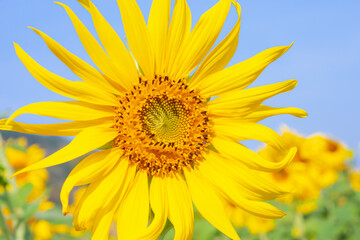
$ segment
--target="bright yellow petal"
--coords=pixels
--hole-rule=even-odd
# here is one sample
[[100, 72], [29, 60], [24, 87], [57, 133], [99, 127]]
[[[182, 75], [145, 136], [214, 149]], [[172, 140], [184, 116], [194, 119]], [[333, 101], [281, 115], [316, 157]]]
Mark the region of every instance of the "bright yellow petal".
[[129, 43], [130, 48], [146, 77], [152, 79], [154, 75], [155, 60], [154, 57], [154, 50], [152, 44], [150, 35], [144, 19], [140, 9], [135, 0], [117, 0], [119, 6], [124, 27], [127, 39]]
[[98, 10], [92, 2], [88, 0], [89, 12], [91, 13], [95, 28], [104, 47], [110, 58], [113, 62], [118, 70], [117, 74], [123, 85], [130, 89], [135, 82], [138, 83], [138, 75], [136, 67], [134, 60], [129, 52], [118, 35], [115, 31]]
[[257, 216], [267, 218], [280, 218], [285, 216], [285, 213], [271, 205], [267, 203], [260, 201], [255, 201], [244, 198], [243, 194], [235, 184], [226, 177], [226, 174], [220, 173], [217, 169], [209, 166], [205, 160], [199, 167], [199, 173], [202, 178], [205, 178], [209, 181], [215, 186], [217, 190], [225, 200], [242, 209]]
[[7, 119], [0, 119], [0, 130], [9, 131], [13, 131], [22, 133], [31, 134], [51, 136], [72, 136], [76, 135], [80, 132], [86, 128], [99, 125], [112, 121], [111, 117], [110, 119], [99, 119], [88, 121], [76, 121], [63, 123], [51, 124], [29, 124], [12, 121], [6, 124]]
[[117, 131], [111, 128], [111, 125], [104, 125], [85, 129], [76, 136], [68, 145], [49, 156], [21, 170], [16, 172], [12, 177], [13, 177], [21, 173], [27, 172], [33, 170], [39, 169], [61, 164], [67, 162], [83, 155], [102, 146], [112, 140], [117, 136]]
[[303, 118], [307, 116], [307, 112], [301, 109], [292, 107], [277, 108], [264, 105], [260, 105], [255, 111], [247, 115], [237, 119], [234, 121], [253, 122], [258, 122], [266, 118], [282, 114], [289, 114], [293, 116]]
[[218, 194], [214, 191], [212, 186], [204, 179], [200, 177], [196, 170], [190, 171], [192, 172], [184, 171], [184, 172], [189, 189], [191, 196], [192, 200], [200, 214], [215, 227], [232, 239], [240, 239], [227, 216], [225, 212], [224, 206], [220, 199], [219, 200]]
[[33, 76], [36, 79], [43, 85], [47, 88], [57, 93], [67, 97], [79, 100], [96, 104], [104, 105], [117, 106], [118, 104], [115, 96], [100, 89], [92, 86], [84, 82], [80, 81], [70, 81], [50, 72], [41, 66], [29, 56], [26, 52], [22, 50], [20, 46], [15, 43], [15, 49], [18, 56], [28, 70]]
[[257, 170], [269, 172], [276, 172], [280, 170], [289, 164], [292, 160], [296, 152], [296, 148], [291, 148], [286, 156], [282, 161], [278, 162], [271, 162], [261, 157], [257, 154], [241, 144], [230, 140], [226, 140], [218, 137], [212, 138], [212, 143], [217, 150], [222, 154], [226, 156], [240, 161], [244, 164], [250, 168]]
[[232, 1], [237, 11], [238, 15], [238, 20], [233, 28], [223, 41], [218, 44], [209, 54], [204, 60], [196, 71], [194, 75], [191, 79], [191, 84], [195, 84], [201, 81], [207, 76], [213, 73], [223, 69], [229, 62], [235, 53], [238, 44], [239, 38], [240, 26], [241, 20], [240, 15], [241, 17], [241, 7], [236, 1]]
[[247, 123], [234, 121], [234, 120], [229, 118], [225, 119], [219, 118], [220, 119], [214, 118], [214, 130], [217, 136], [231, 139], [235, 141], [251, 140], [255, 140], [263, 142], [268, 144], [275, 148], [282, 150], [287, 149], [280, 135], [270, 128], [260, 124], [254, 123]]
[[201, 16], [198, 22], [195, 26], [186, 42], [182, 45], [172, 69], [171, 74], [176, 78], [188, 76], [193, 69], [199, 64], [208, 53], [212, 47], [220, 33], [230, 8], [231, 0], [220, 0], [217, 4]]
[[201, 91], [201, 95], [207, 97], [216, 96], [220, 96], [225, 93], [240, 89], [243, 89], [250, 85], [261, 73], [268, 65], [277, 59], [285, 53], [292, 45], [288, 46], [284, 46], [271, 48], [264, 51], [247, 60], [244, 61], [208, 76], [195, 83], [194, 84], [190, 83], [192, 88], [199, 88]]
[[[92, 229], [92, 240], [100, 240], [107, 239], [109, 235], [109, 231], [116, 212], [116, 210], [120, 203], [123, 199], [125, 194], [129, 190], [133, 183], [135, 174], [136, 166], [130, 166], [127, 170], [125, 178], [122, 183], [118, 181], [119, 176], [115, 179], [115, 184], [110, 184], [114, 188], [113, 191], [115, 194], [110, 192], [107, 194], [105, 194], [105, 198], [110, 200], [100, 202], [100, 210], [96, 211], [97, 212], [94, 218]], [[96, 194], [104, 194], [101, 188], [100, 193], [98, 190]], [[86, 199], [92, 203], [94, 202], [89, 199]], [[96, 205], [91, 207], [96, 209]]]
[[166, 40], [168, 31], [170, 18], [170, 14], [171, 0], [154, 0], [151, 8], [148, 20], [148, 27], [154, 49], [155, 57], [155, 66], [157, 74], [162, 74], [164, 71], [163, 65], [163, 61], [165, 49]]
[[175, 230], [175, 235], [174, 240], [183, 240], [192, 239], [194, 219], [193, 212], [193, 207], [191, 197], [185, 181], [181, 176], [175, 176], [173, 177], [163, 178], [166, 183], [168, 199], [169, 215], [169, 219], [173, 225]]
[[159, 177], [153, 177], [151, 181], [150, 188], [150, 201], [152, 210], [154, 213], [154, 217], [152, 221], [149, 226], [144, 233], [140, 233], [136, 239], [141, 240], [150, 240], [157, 239], [162, 232], [165, 226], [167, 220], [168, 212], [168, 205], [166, 185], [164, 183], [163, 179]]
[[128, 86], [126, 81], [124, 81], [124, 77], [122, 72], [119, 69], [112, 61], [97, 41], [75, 14], [68, 6], [62, 3], [56, 2], [55, 3], [61, 6], [65, 9], [71, 20], [80, 39], [82, 44], [92, 60], [96, 65], [109, 79], [114, 87], [124, 90]]
[[243, 90], [233, 91], [230, 93], [225, 94], [209, 102], [209, 110], [213, 115], [222, 116], [240, 117], [248, 114], [252, 112], [265, 100], [278, 94], [287, 92], [295, 88], [297, 81], [295, 80], [290, 80], [282, 82]]
[[29, 27], [33, 30], [41, 37], [42, 37], [45, 42], [49, 48], [68, 68], [80, 78], [86, 82], [92, 85], [111, 93], [116, 93], [120, 94], [121, 92], [109, 83], [107, 78], [100, 72], [89, 64], [84, 61], [78, 57], [71, 53], [50, 37], [41, 31], [31, 27]]
[[[98, 178], [95, 182], [93, 182], [87, 187], [86, 191], [79, 202], [77, 204], [73, 216], [73, 223], [76, 229], [88, 229], [90, 219], [98, 214], [100, 210], [105, 208], [115, 197], [119, 202], [123, 199], [117, 194], [121, 194], [125, 182], [129, 181], [127, 178], [127, 174], [129, 167], [127, 159], [120, 159], [113, 168], [110, 172], [103, 176]], [[117, 206], [113, 204], [112, 208], [115, 214]]]
[[[176, 0], [173, 12], [169, 30], [167, 35], [164, 59], [164, 72], [169, 75], [173, 67], [175, 60], [179, 53], [181, 47], [189, 36], [191, 31], [191, 13], [186, 0]], [[174, 77], [173, 75], [169, 77]]]
[[94, 182], [100, 178], [104, 176], [110, 171], [120, 158], [122, 155], [122, 150], [115, 148], [97, 152], [90, 155], [84, 159], [78, 164], [75, 167], [70, 173], [66, 179], [62, 187], [60, 195], [60, 199], [62, 203], [63, 209], [63, 213], [66, 214], [69, 212], [68, 205], [69, 195], [72, 189], [76, 186], [85, 185]]
[[289, 192], [287, 192], [270, 182], [266, 175], [262, 174], [256, 170], [249, 169], [244, 163], [235, 159], [222, 157], [222, 155], [211, 151], [204, 156], [206, 160], [207, 166], [216, 169], [224, 175], [224, 177], [230, 179], [234, 184], [236, 183], [238, 187], [243, 193], [244, 197], [251, 200], [256, 200], [258, 201], [271, 200], [285, 195]]
[[145, 231], [148, 225], [149, 215], [149, 200], [148, 177], [146, 171], [139, 171], [135, 177], [133, 185], [128, 193], [120, 204], [118, 211], [117, 226], [117, 235], [119, 239], [124, 239], [133, 240], [137, 239], [136, 236]]
[[21, 108], [16, 111], [9, 117], [8, 122], [23, 114], [33, 114], [61, 119], [70, 120], [74, 120], [83, 121], [90, 120], [107, 117], [111, 117], [115, 115], [113, 107], [107, 106], [102, 106], [90, 104], [78, 101], [69, 101], [65, 102], [40, 102], [27, 105]]

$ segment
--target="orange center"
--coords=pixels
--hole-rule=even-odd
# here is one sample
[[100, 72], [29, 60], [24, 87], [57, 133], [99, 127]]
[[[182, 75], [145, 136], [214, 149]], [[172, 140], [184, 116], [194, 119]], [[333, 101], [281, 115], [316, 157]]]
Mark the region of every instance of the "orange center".
[[181, 173], [184, 167], [195, 167], [202, 159], [201, 155], [209, 144], [210, 130], [206, 100], [200, 97], [198, 93], [189, 89], [185, 79], [172, 80], [167, 77], [160, 77], [156, 76], [150, 81], [141, 76], [139, 79], [139, 84], [135, 85], [131, 91], [122, 96], [118, 96], [119, 102], [119, 106], [115, 110], [116, 114], [114, 128], [118, 129], [118, 135], [113, 143], [114, 147], [121, 147], [124, 151], [124, 156], [129, 159], [130, 163], [136, 165], [138, 169], [146, 170], [150, 176], [163, 176], [175, 173], [173, 172]]

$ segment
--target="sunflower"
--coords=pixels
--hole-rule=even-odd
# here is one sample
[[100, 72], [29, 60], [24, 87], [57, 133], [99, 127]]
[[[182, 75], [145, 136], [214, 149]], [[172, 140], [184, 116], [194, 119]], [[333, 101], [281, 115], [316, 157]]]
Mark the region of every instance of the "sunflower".
[[[38, 162], [19, 171], [14, 175], [63, 163], [98, 149], [79, 163], [72, 171], [64, 183], [60, 196], [65, 214], [69, 211], [68, 196], [74, 186], [89, 185], [75, 208], [73, 225], [78, 229], [86, 229], [91, 225], [92, 239], [107, 239], [110, 226], [114, 220], [117, 224], [117, 235], [122, 239], [156, 239], [169, 219], [175, 229], [175, 239], [191, 239], [193, 231], [193, 203], [204, 218], [229, 237], [235, 239], [239, 238], [226, 214], [223, 202], [227, 201], [244, 210], [261, 217], [274, 218], [284, 217], [285, 213], [263, 201], [282, 196], [284, 192], [261, 177], [258, 173], [278, 171], [288, 164], [297, 150], [292, 147], [282, 161], [275, 163], [264, 159], [237, 141], [252, 139], [264, 142], [278, 149], [286, 149], [277, 132], [257, 123], [261, 119], [280, 114], [289, 114], [299, 117], [305, 117], [307, 112], [293, 107], [278, 108], [262, 105], [263, 101], [277, 94], [289, 91], [296, 86], [296, 79], [269, 85], [246, 89], [268, 65], [287, 51], [291, 45], [268, 49], [241, 63], [225, 68], [236, 51], [240, 27], [240, 6], [236, 1], [222, 0], [202, 15], [197, 24], [191, 29], [191, 13], [185, 0], [176, 0], [170, 21], [171, 0], [153, 0], [147, 25], [135, 0], [117, 0], [129, 46], [128, 50], [119, 37], [91, 1], [79, 0], [91, 15], [102, 47], [69, 7], [61, 3], [57, 3], [66, 10], [85, 49], [98, 68], [94, 68], [67, 50], [40, 30], [31, 28], [42, 38], [53, 53], [83, 81], [69, 81], [47, 70], [41, 66], [15, 44], [17, 54], [31, 74], [44, 86], [57, 93], [75, 100], [71, 101], [34, 103], [21, 108], [0, 123], [0, 129], [35, 134], [65, 136], [76, 136], [67, 146]], [[14, 118], [25, 113], [29, 113], [72, 121], [53, 124], [27, 124], [14, 121]], [[236, 8], [238, 19], [229, 33], [216, 47], [212, 48], [223, 26], [231, 5]]]
[[[273, 183], [285, 189], [292, 191], [292, 193], [278, 200], [288, 203], [295, 202], [297, 211], [306, 214], [311, 212], [317, 209], [317, 205], [316, 201], [320, 196], [321, 190], [335, 183], [338, 178], [339, 172], [345, 170], [346, 166], [346, 160], [351, 159], [352, 153], [347, 146], [321, 133], [317, 133], [307, 137], [301, 135], [294, 130], [290, 130], [287, 126], [283, 126], [281, 137], [288, 150], [296, 146], [298, 150], [291, 164], [282, 169], [281, 171], [267, 174]], [[282, 154], [269, 147], [259, 150], [259, 154], [270, 161], [282, 160]]]

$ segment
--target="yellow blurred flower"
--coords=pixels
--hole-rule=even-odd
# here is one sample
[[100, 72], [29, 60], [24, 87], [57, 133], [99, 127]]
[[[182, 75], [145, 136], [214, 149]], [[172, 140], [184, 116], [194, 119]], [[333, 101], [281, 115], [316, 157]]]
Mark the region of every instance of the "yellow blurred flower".
[[[28, 147], [26, 138], [11, 139], [11, 138], [6, 141], [5, 155], [9, 163], [14, 169], [16, 171], [23, 168], [28, 166], [42, 159], [45, 155], [45, 150], [39, 147], [36, 143]], [[27, 199], [28, 203], [38, 198], [44, 191], [46, 187], [46, 182], [48, 178], [48, 172], [44, 169], [39, 169], [34, 171], [28, 172], [18, 175], [15, 177], [17, 185], [21, 187], [22, 186], [27, 183], [31, 183], [33, 185], [33, 189]]]
[[[284, 126], [282, 135], [282, 139], [285, 143], [288, 149], [296, 147], [298, 150], [292, 162], [279, 172], [269, 174], [271, 181], [284, 189], [288, 189], [291, 193], [286, 196], [278, 199], [286, 203], [290, 203], [294, 201], [298, 202], [297, 211], [306, 214], [314, 211], [317, 207], [315, 199], [318, 198], [322, 189], [331, 185], [338, 179], [338, 172], [345, 169], [345, 161], [351, 157], [352, 153], [345, 145], [340, 143], [321, 134], [315, 134], [308, 137], [302, 136]], [[260, 156], [276, 162], [280, 160], [283, 155], [272, 148], [267, 147], [259, 151]]]
[[354, 191], [360, 191], [360, 170], [354, 170], [356, 171], [351, 171], [349, 176], [350, 178], [350, 182], [351, 186]]

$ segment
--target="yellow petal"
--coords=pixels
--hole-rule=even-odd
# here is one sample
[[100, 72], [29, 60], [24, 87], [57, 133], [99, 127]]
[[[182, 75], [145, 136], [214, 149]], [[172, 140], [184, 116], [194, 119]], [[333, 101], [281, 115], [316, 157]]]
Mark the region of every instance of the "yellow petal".
[[22, 50], [20, 46], [15, 43], [15, 49], [18, 56], [28, 70], [33, 76], [36, 79], [43, 85], [49, 89], [57, 93], [67, 97], [79, 100], [96, 104], [104, 105], [117, 106], [118, 104], [115, 96], [100, 89], [92, 86], [84, 82], [80, 81], [70, 81], [50, 72], [41, 66]]
[[49, 48], [68, 68], [80, 78], [86, 82], [92, 85], [111, 93], [116, 93], [120, 94], [121, 92], [109, 83], [107, 78], [100, 72], [89, 64], [84, 61], [78, 57], [71, 53], [50, 37], [41, 31], [31, 27], [29, 27], [33, 30], [41, 37], [42, 37], [45, 42]]
[[241, 162], [247, 166], [252, 169], [269, 172], [276, 172], [280, 170], [289, 164], [292, 160], [296, 152], [296, 148], [291, 148], [286, 156], [282, 161], [278, 162], [271, 162], [261, 157], [256, 153], [252, 151], [243, 145], [233, 141], [225, 140], [218, 137], [212, 138], [212, 143], [217, 150], [222, 154], [226, 156], [237, 160]]
[[235, 159], [222, 157], [222, 155], [211, 151], [204, 156], [207, 162], [207, 166], [216, 169], [224, 175], [224, 177], [229, 179], [233, 182], [237, 184], [238, 188], [243, 192], [244, 197], [251, 200], [263, 200], [272, 200], [285, 195], [289, 192], [287, 192], [270, 182], [268, 178], [262, 176], [267, 176], [259, 173], [261, 173], [260, 171], [250, 169], [244, 164], [242, 162]]
[[[134, 166], [129, 166], [124, 180], [122, 183], [115, 179], [115, 187], [112, 183], [114, 190], [115, 194], [110, 192], [104, 196], [109, 200], [103, 202], [99, 201], [101, 205], [94, 218], [92, 229], [92, 238], [90, 239], [96, 240], [100, 240], [107, 239], [109, 235], [109, 232], [112, 221], [113, 221], [116, 210], [120, 203], [123, 199], [125, 193], [129, 190], [133, 183], [136, 167]], [[105, 193], [101, 190], [96, 192], [98, 194], [103, 194]], [[86, 199], [92, 203], [94, 203], [90, 199]], [[96, 209], [97, 205], [91, 207]], [[119, 179], [119, 175], [117, 178]]]
[[163, 61], [165, 49], [166, 39], [168, 31], [170, 18], [170, 12], [171, 0], [154, 0], [151, 8], [148, 20], [148, 27], [154, 49], [155, 57], [155, 66], [157, 74], [161, 74], [164, 72], [163, 65]]
[[215, 186], [217, 190], [225, 200], [242, 209], [252, 214], [260, 217], [269, 218], [280, 218], [285, 216], [285, 213], [271, 205], [262, 201], [257, 201], [251, 200], [244, 198], [243, 193], [239, 190], [237, 186], [233, 181], [229, 181], [225, 174], [220, 173], [217, 169], [209, 166], [205, 160], [199, 167], [199, 173], [202, 178], [205, 178], [209, 181]]
[[232, 1], [232, 2], [236, 9], [238, 14], [238, 20], [233, 28], [223, 41], [218, 44], [209, 54], [200, 65], [191, 79], [191, 85], [195, 85], [207, 76], [213, 73], [223, 69], [229, 62], [235, 53], [238, 44], [239, 38], [240, 26], [241, 20], [240, 15], [241, 17], [241, 7], [236, 1]]
[[154, 214], [154, 217], [152, 221], [149, 226], [144, 233], [140, 233], [136, 239], [143, 240], [148, 240], [157, 239], [162, 232], [165, 226], [167, 220], [168, 212], [168, 207], [167, 192], [165, 183], [163, 178], [158, 177], [152, 177], [150, 188], [150, 201], [152, 210]]
[[243, 90], [233, 91], [229, 93], [223, 95], [209, 102], [209, 110], [213, 115], [222, 116], [227, 116], [238, 117], [246, 115], [254, 111], [263, 101], [280, 93], [287, 92], [291, 90], [296, 87], [297, 81], [295, 80], [290, 80], [282, 82]]
[[165, 178], [167, 190], [168, 199], [169, 215], [169, 219], [173, 225], [175, 230], [175, 235], [174, 240], [183, 240], [192, 239], [194, 219], [193, 212], [193, 207], [191, 197], [185, 181], [181, 176], [176, 176], [172, 177]]
[[21, 170], [16, 172], [12, 177], [13, 177], [21, 173], [27, 172], [33, 170], [39, 169], [61, 164], [67, 162], [83, 155], [89, 152], [102, 146], [112, 140], [117, 136], [117, 132], [111, 128], [111, 125], [104, 125], [88, 128], [79, 133], [68, 145], [49, 156]]
[[66, 179], [62, 187], [60, 195], [60, 199], [62, 203], [64, 216], [69, 212], [68, 205], [69, 195], [72, 189], [76, 186], [85, 185], [94, 182], [100, 178], [100, 179], [108, 173], [113, 167], [115, 163], [119, 160], [122, 155], [122, 150], [115, 148], [97, 152], [90, 155], [84, 159], [78, 164], [75, 167], [70, 173]]
[[[184, 43], [189, 36], [191, 31], [191, 13], [186, 0], [176, 0], [169, 29], [166, 40], [164, 60], [164, 73], [170, 74], [174, 64], [175, 60], [179, 53], [180, 48]], [[174, 77], [173, 75], [169, 77]]]
[[243, 89], [250, 85], [261, 73], [268, 65], [277, 59], [287, 51], [292, 45], [288, 46], [283, 46], [271, 48], [264, 51], [258, 54], [251, 58], [223, 70], [210, 75], [206, 77], [199, 82], [194, 83], [191, 87], [194, 88], [199, 88], [201, 91], [201, 95], [206, 97], [217, 96], [221, 96], [222, 94], [236, 90]]
[[[128, 161], [125, 159], [119, 159], [113, 169], [103, 176], [99, 178], [94, 182], [93, 182], [87, 187], [86, 191], [79, 202], [77, 204], [75, 208], [73, 219], [73, 224], [76, 229], [88, 229], [91, 218], [95, 217], [98, 212], [102, 209], [106, 207], [115, 198], [119, 201], [123, 200], [119, 198], [118, 194], [121, 194], [122, 188], [127, 180], [128, 165]], [[117, 206], [113, 204], [112, 208], [115, 212]]]
[[138, 235], [146, 230], [148, 224], [149, 214], [149, 198], [148, 179], [146, 171], [138, 171], [134, 181], [133, 185], [128, 193], [120, 204], [118, 211], [117, 226], [117, 235], [119, 239], [135, 240]]
[[204, 218], [208, 221], [215, 227], [232, 239], [240, 239], [237, 234], [226, 214], [224, 208], [223, 204], [219, 198], [217, 193], [214, 191], [212, 186], [204, 179], [200, 177], [196, 170], [190, 171], [192, 172], [184, 171], [184, 172], [192, 199], [197, 209]]
[[142, 14], [140, 9], [135, 0], [117, 0], [119, 6], [124, 27], [128, 42], [129, 42], [130, 48], [141, 68], [144, 73], [148, 78], [152, 79], [154, 75], [154, 69], [155, 65], [154, 52], [149, 32]]
[[106, 122], [112, 121], [112, 119], [97, 119], [89, 121], [76, 121], [63, 123], [51, 124], [29, 124], [12, 121], [6, 124], [7, 119], [0, 119], [0, 130], [20, 132], [21, 133], [41, 135], [52, 136], [72, 136], [76, 135], [80, 132], [85, 128], [103, 124]]
[[82, 44], [92, 60], [96, 65], [105, 75], [109, 77], [109, 81], [111, 81], [111, 84], [115, 87], [122, 90], [126, 89], [127, 85], [127, 81], [124, 81], [124, 77], [116, 64], [115, 66], [109, 57], [105, 52], [101, 46], [84, 25], [69, 7], [63, 3], [55, 2], [57, 4], [61, 6], [65, 9], [71, 20], [80, 39]]
[[16, 111], [9, 117], [8, 122], [12, 121], [12, 120], [21, 115], [26, 113], [33, 114], [61, 119], [70, 120], [76, 120], [83, 121], [96, 119], [101, 118], [114, 116], [114, 109], [109, 106], [103, 106], [95, 105], [77, 101], [69, 101], [65, 102], [40, 102], [27, 105], [21, 108]]
[[272, 107], [264, 105], [260, 105], [254, 112], [240, 118], [236, 119], [236, 121], [253, 122], [258, 122], [266, 118], [277, 115], [284, 114], [289, 114], [293, 116], [303, 118], [307, 116], [307, 112], [301, 109], [292, 107], [286, 107], [280, 108]]
[[234, 121], [234, 120], [229, 118], [225, 119], [221, 119], [214, 118], [214, 130], [217, 136], [231, 139], [235, 141], [251, 140], [255, 140], [263, 142], [268, 144], [275, 148], [282, 150], [286, 149], [285, 142], [284, 144], [283, 140], [280, 135], [270, 128], [260, 124], [254, 123], [247, 123]]
[[138, 81], [138, 75], [136, 67], [134, 60], [129, 52], [118, 35], [115, 31], [98, 10], [92, 2], [88, 0], [89, 12], [91, 13], [95, 28], [99, 36], [100, 40], [109, 56], [112, 61], [116, 67], [118, 71], [117, 70], [118, 77], [121, 81], [123, 85], [130, 89], [134, 83]]
[[231, 0], [220, 0], [217, 4], [205, 13], [203, 14], [194, 28], [186, 42], [182, 45], [172, 69], [171, 74], [174, 74], [175, 78], [182, 77], [189, 75], [192, 70], [199, 64], [208, 53], [212, 47], [220, 33], [230, 8]]

